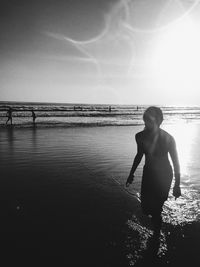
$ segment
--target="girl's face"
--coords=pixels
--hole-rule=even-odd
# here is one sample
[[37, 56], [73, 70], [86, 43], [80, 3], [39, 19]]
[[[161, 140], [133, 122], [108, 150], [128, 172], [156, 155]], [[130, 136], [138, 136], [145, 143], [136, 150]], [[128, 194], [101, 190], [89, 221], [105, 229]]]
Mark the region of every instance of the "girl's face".
[[144, 122], [145, 124], [145, 129], [149, 131], [154, 131], [158, 129], [159, 127], [155, 117], [151, 116], [152, 115], [149, 115], [145, 116]]

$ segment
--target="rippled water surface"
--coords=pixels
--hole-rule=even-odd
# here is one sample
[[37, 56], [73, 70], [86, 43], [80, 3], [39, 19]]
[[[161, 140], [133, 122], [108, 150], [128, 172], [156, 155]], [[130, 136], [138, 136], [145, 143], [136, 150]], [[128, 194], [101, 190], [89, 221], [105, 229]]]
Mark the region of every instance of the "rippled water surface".
[[[139, 201], [140, 184], [143, 160], [136, 172], [136, 178], [134, 183], [130, 188], [126, 189], [124, 185], [132, 164], [133, 159], [136, 152], [135, 133], [143, 129], [143, 126], [107, 126], [105, 127], [45, 128], [14, 128], [9, 127], [1, 129], [0, 136], [1, 170], [2, 175], [1, 184], [1, 189], [4, 193], [5, 199], [11, 199], [10, 205], [15, 209], [26, 209], [27, 204], [23, 202], [23, 195], [35, 196], [35, 192], [42, 194], [55, 186], [55, 190], [59, 185], [62, 189], [64, 194], [73, 196], [73, 199], [86, 196], [86, 194], [91, 204], [94, 199], [101, 198], [101, 205], [107, 205], [107, 199], [110, 199], [110, 206], [121, 209], [121, 198], [113, 188], [119, 187], [123, 194], [128, 194]], [[179, 225], [190, 222], [199, 221], [199, 205], [200, 181], [199, 177], [200, 169], [199, 161], [200, 155], [200, 125], [192, 123], [185, 123], [183, 124], [164, 124], [163, 128], [173, 135], [177, 142], [177, 147], [179, 154], [182, 173], [181, 185], [182, 189], [182, 196], [175, 201], [170, 192], [169, 200], [165, 204], [163, 215], [165, 223], [173, 225]], [[143, 239], [147, 236], [151, 235], [151, 231], [145, 230], [137, 220], [128, 221], [129, 226], [139, 232]], [[165, 250], [164, 240], [162, 249]], [[83, 212], [87, 217], [87, 210]]]
[[[136, 132], [142, 130], [143, 126], [119, 126], [121, 127], [112, 126], [110, 127], [57, 128], [43, 129], [32, 128], [26, 129], [18, 129], [12, 128], [2, 129], [0, 142], [1, 148], [1, 167], [5, 172], [10, 170], [10, 168], [18, 170], [36, 170], [57, 173], [61, 182], [66, 183], [73, 183], [73, 179], [70, 175], [67, 181], [66, 174], [73, 170], [85, 170], [89, 176], [94, 176], [100, 180], [102, 175], [108, 179], [113, 179], [121, 185], [118, 186], [123, 186], [130, 169], [136, 150], [136, 146], [134, 137]], [[200, 124], [185, 123], [178, 125], [164, 125], [164, 129], [168, 131], [175, 137], [179, 154], [182, 176], [183, 197], [176, 201], [189, 212], [188, 216], [194, 218], [197, 216], [198, 200], [200, 184], [199, 174], [200, 170], [199, 160], [200, 156]], [[138, 193], [140, 187], [142, 162], [137, 171], [135, 184], [129, 190]], [[167, 206], [175, 205], [168, 202]], [[183, 205], [185, 200], [187, 204]]]

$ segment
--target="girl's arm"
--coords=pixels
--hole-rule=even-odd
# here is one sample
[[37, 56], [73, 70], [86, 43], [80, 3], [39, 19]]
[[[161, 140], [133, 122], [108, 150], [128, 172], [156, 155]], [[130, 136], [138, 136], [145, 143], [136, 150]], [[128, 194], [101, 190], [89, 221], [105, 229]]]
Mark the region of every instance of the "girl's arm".
[[140, 163], [144, 153], [141, 145], [137, 138], [137, 134], [136, 136], [137, 148], [137, 153], [134, 159], [132, 167], [130, 171], [130, 173], [127, 179], [126, 186], [127, 186], [133, 182], [135, 170], [136, 170], [139, 164]]
[[170, 144], [170, 151], [169, 149], [170, 156], [172, 160], [174, 171], [175, 180], [175, 184], [173, 190], [173, 194], [176, 198], [180, 196], [181, 195], [180, 184], [180, 167], [176, 145], [174, 138], [172, 138]]

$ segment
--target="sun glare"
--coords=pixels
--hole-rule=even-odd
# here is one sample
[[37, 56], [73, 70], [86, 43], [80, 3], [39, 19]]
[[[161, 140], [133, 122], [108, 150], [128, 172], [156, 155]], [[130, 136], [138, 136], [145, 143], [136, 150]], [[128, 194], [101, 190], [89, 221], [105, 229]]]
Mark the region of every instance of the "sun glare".
[[195, 140], [197, 135], [197, 129], [196, 125], [190, 125], [183, 123], [180, 122], [175, 125], [169, 125], [167, 126], [167, 130], [173, 135], [176, 141], [179, 158], [181, 169], [181, 173], [184, 177], [189, 175], [189, 171], [193, 157]]
[[195, 93], [195, 98], [197, 97], [196, 93], [200, 86], [200, 78], [199, 74], [200, 66], [200, 36], [198, 26], [191, 22], [186, 19], [175, 24], [166, 31], [159, 40], [156, 47], [152, 57], [153, 73], [154, 78], [157, 85], [164, 87], [169, 92], [173, 93], [173, 96], [178, 96], [183, 95], [187, 96], [192, 94], [190, 93]]

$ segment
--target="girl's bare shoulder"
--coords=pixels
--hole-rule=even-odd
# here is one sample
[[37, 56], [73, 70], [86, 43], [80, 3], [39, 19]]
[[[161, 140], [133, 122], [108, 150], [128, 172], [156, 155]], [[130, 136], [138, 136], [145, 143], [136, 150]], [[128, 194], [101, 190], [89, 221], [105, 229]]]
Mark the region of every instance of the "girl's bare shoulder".
[[147, 135], [146, 131], [144, 130], [141, 131], [137, 133], [136, 133], [135, 137], [136, 141], [141, 141], [145, 139]]
[[141, 137], [145, 135], [145, 130], [141, 130], [143, 131], [137, 132], [135, 136], [137, 137]]
[[171, 134], [166, 131], [162, 129], [160, 129], [160, 134], [162, 138], [166, 140], [166, 141], [170, 143], [173, 142], [174, 142], [174, 138]]

